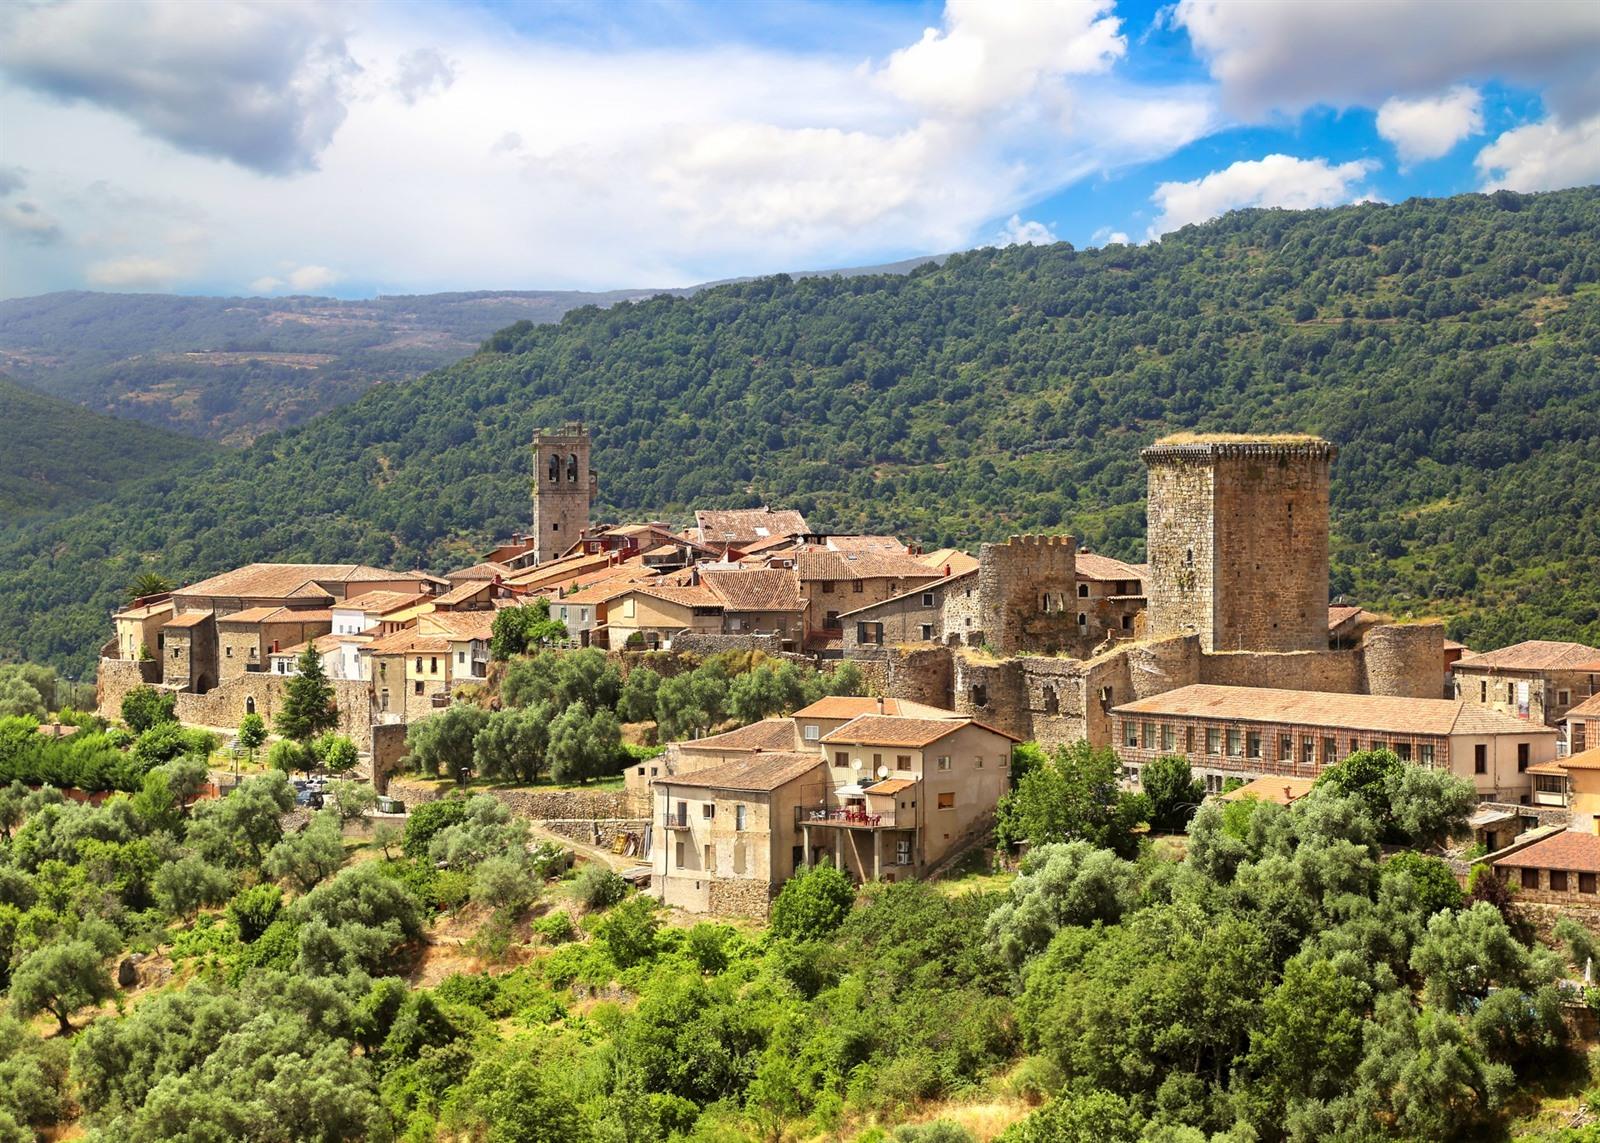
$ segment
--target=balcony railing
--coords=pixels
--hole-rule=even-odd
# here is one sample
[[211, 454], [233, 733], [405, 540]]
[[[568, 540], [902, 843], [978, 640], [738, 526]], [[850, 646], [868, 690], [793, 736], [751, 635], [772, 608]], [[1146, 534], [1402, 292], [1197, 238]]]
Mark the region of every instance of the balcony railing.
[[690, 824], [686, 818], [682, 818], [672, 815], [667, 815], [664, 820], [663, 827], [668, 830], [689, 830]]
[[824, 825], [863, 829], [896, 829], [896, 815], [893, 810], [879, 813], [860, 808], [832, 806], [816, 804], [796, 806], [796, 825]]

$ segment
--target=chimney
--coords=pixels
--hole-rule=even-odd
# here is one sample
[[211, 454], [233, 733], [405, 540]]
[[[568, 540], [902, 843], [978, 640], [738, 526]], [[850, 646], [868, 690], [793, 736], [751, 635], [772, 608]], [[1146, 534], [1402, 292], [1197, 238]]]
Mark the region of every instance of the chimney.
[[879, 715], [883, 715], [885, 712], [885, 702], [882, 696], [878, 696], [876, 701], [877, 711]]

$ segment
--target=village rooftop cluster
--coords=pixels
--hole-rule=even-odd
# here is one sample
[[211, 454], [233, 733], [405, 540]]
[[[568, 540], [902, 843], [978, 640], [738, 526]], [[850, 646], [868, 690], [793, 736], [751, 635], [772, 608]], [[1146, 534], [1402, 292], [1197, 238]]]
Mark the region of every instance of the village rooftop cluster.
[[761, 913], [786, 878], [825, 858], [860, 880], [927, 876], [988, 834], [1016, 742], [1113, 746], [1131, 784], [1154, 758], [1182, 754], [1213, 795], [1244, 779], [1244, 795], [1291, 802], [1326, 768], [1360, 750], [1383, 749], [1470, 780], [1481, 800], [1472, 822], [1490, 862], [1517, 877], [1525, 892], [1560, 900], [1595, 897], [1600, 850], [1600, 648], [1538, 640], [1479, 654], [1448, 640], [1438, 622], [1398, 622], [1328, 598], [1329, 479], [1338, 449], [1315, 436], [1180, 435], [1143, 450], [1148, 476], [1147, 564], [1082, 550], [1071, 535], [1019, 536], [977, 550], [923, 550], [894, 536], [827, 534], [792, 509], [697, 510], [692, 523], [594, 524], [589, 433], [579, 424], [535, 436], [532, 529], [444, 576], [355, 565], [254, 564], [135, 603], [114, 615], [114, 636], [101, 651], [98, 702], [111, 715], [130, 688], [151, 685], [175, 692], [179, 718], [202, 726], [233, 727], [249, 712], [270, 718], [304, 650], [314, 648], [334, 686], [342, 732], [356, 740], [380, 789], [405, 753], [404, 730], [487, 678], [495, 614], [545, 600], [568, 645], [612, 652], [758, 650], [819, 665], [850, 659], [869, 682], [870, 698], [829, 697], [794, 714], [679, 744], [627, 773], [627, 795], [645, 836], [654, 894], [694, 912]]

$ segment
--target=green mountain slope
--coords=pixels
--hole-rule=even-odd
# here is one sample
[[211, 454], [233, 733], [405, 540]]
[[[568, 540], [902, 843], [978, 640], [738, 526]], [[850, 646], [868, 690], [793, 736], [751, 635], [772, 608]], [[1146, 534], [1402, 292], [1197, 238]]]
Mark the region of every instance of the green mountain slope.
[[223, 451], [211, 442], [197, 441], [139, 423], [94, 414], [69, 403], [24, 388], [0, 376], [0, 519], [13, 520], [55, 509], [71, 508], [104, 497], [126, 482], [185, 468], [193, 468]]
[[971, 543], [1021, 529], [1070, 528], [1095, 547], [1137, 558], [1142, 552], [1144, 472], [1137, 449], [1172, 428], [1319, 431], [1342, 445], [1333, 483], [1335, 589], [1374, 607], [1452, 615], [1452, 631], [1487, 646], [1527, 637], [1600, 637], [1600, 194], [1595, 188], [1531, 197], [1503, 194], [1312, 212], [1247, 211], [1170, 236], [1156, 246], [1076, 252], [1066, 245], [977, 251], [901, 276], [759, 280], [674, 298], [571, 312], [557, 325], [508, 328], [473, 357], [412, 383], [380, 386], [355, 404], [217, 461], [204, 473], [153, 482], [72, 516], [0, 531], [0, 652], [82, 667], [104, 636], [105, 610], [134, 573], [150, 568], [186, 580], [255, 558], [347, 559], [402, 566], [464, 562], [477, 544], [528, 523], [529, 440], [536, 426], [581, 417], [594, 429], [603, 508], [615, 515], [674, 515], [693, 505], [795, 504], [821, 527], [896, 530], [936, 543]]
[[477, 292], [385, 297], [355, 301], [316, 297], [246, 298], [71, 292], [0, 301], [0, 365], [31, 387], [106, 413], [232, 443], [245, 443], [262, 432], [288, 427], [358, 398], [372, 384], [412, 378], [467, 355], [490, 333], [516, 321], [553, 322], [573, 308], [652, 296], [652, 289], [597, 293], [574, 291]]

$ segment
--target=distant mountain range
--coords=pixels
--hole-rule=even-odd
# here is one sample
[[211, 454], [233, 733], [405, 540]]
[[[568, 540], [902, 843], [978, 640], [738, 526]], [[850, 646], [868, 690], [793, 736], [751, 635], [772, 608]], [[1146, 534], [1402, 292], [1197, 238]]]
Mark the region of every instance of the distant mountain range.
[[[418, 376], [470, 354], [492, 333], [520, 321], [550, 324], [574, 309], [669, 294], [684, 296], [725, 282], [678, 289], [627, 289], [608, 291], [483, 291], [382, 297], [351, 301], [319, 297], [237, 298], [84, 292], [67, 292], [0, 301], [0, 371], [28, 387], [96, 411], [230, 444], [246, 444], [261, 433], [287, 428], [356, 399], [372, 385]], [[918, 258], [881, 266], [797, 273], [791, 277], [901, 273], [940, 258]]]

